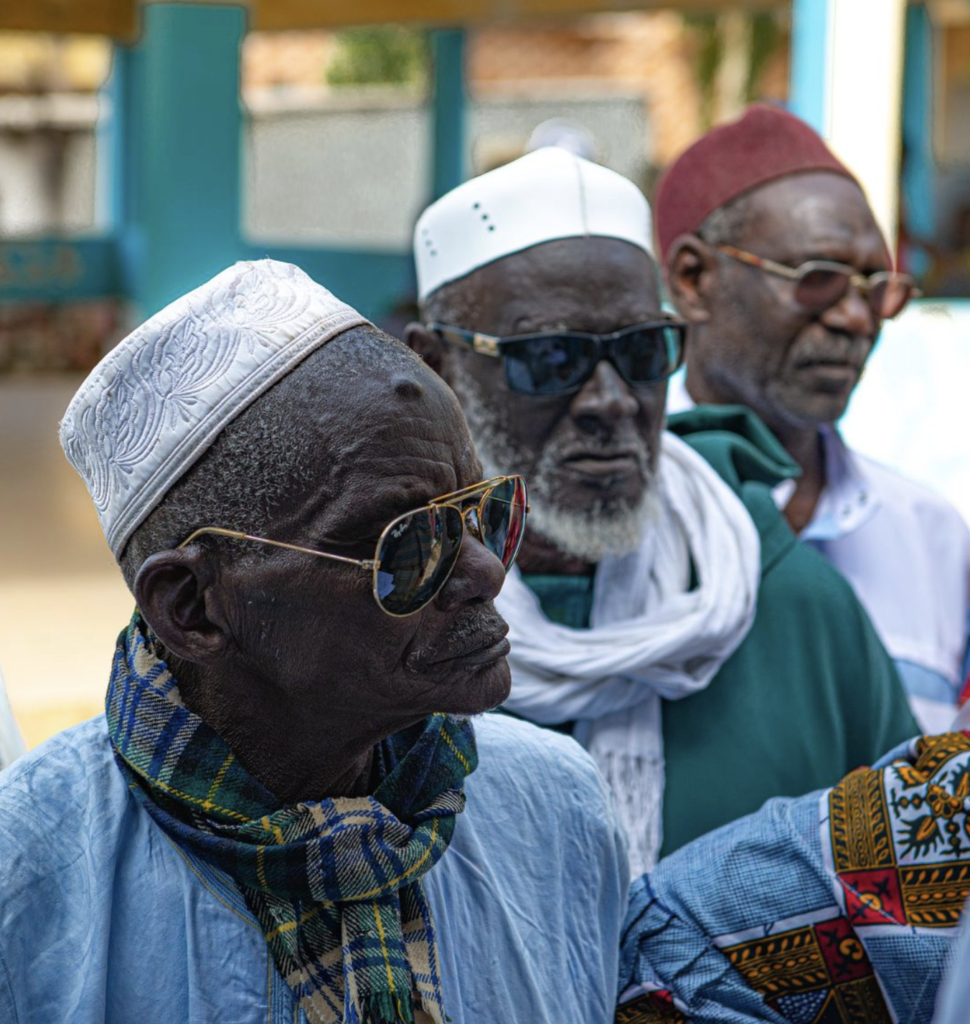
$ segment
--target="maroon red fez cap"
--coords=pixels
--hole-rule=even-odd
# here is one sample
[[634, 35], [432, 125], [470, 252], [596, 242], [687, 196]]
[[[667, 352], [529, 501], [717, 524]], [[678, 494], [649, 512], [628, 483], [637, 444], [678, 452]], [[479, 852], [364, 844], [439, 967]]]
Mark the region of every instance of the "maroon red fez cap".
[[683, 153], [666, 172], [658, 187], [655, 203], [655, 216], [661, 257], [665, 260], [669, 246], [680, 234], [695, 232], [710, 214], [740, 195], [771, 181], [791, 174], [810, 171], [830, 171], [856, 180], [849, 170], [832, 154], [821, 137], [807, 124], [791, 114], [773, 106], [758, 104], [750, 107], [739, 120], [712, 129]]

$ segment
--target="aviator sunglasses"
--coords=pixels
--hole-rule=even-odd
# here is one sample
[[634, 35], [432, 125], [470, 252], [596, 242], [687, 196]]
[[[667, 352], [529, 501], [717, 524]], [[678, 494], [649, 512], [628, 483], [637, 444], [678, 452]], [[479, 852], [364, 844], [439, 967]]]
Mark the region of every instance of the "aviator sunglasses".
[[490, 479], [461, 490], [432, 499], [426, 505], [400, 515], [385, 526], [377, 542], [373, 559], [357, 559], [216, 527], [199, 528], [177, 546], [183, 548], [202, 535], [214, 535], [265, 544], [357, 566], [371, 572], [373, 595], [379, 607], [389, 615], [400, 618], [416, 613], [433, 600], [448, 580], [458, 560], [466, 526], [509, 572], [521, 545], [528, 508], [526, 483], [522, 476], [505, 476]]
[[496, 337], [436, 323], [427, 324], [428, 329], [447, 342], [467, 344], [477, 353], [502, 359], [508, 386], [513, 393], [529, 396], [555, 396], [576, 394], [592, 376], [600, 360], [608, 360], [628, 385], [634, 386], [655, 385], [669, 378], [683, 362], [686, 331], [686, 323], [665, 319], [631, 326], [610, 334], [600, 335], [576, 332], [554, 331], [506, 337]]
[[810, 260], [795, 268], [750, 253], [727, 244], [718, 244], [714, 247], [733, 259], [766, 272], [795, 282], [795, 298], [803, 307], [814, 312], [820, 312], [838, 303], [853, 285], [863, 293], [876, 319], [891, 319], [901, 312], [910, 299], [920, 294], [912, 277], [890, 271], [882, 271], [866, 275], [846, 264], [823, 260]]

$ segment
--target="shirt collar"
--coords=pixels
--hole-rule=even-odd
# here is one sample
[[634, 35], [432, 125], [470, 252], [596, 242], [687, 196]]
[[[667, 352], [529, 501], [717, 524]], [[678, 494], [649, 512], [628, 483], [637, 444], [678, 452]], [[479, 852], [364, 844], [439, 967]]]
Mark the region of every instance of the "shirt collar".
[[[820, 430], [823, 446], [826, 481], [811, 521], [800, 534], [800, 539], [812, 541], [828, 541], [838, 539], [862, 527], [879, 508], [880, 501], [871, 484], [866, 478], [860, 464], [834, 427], [824, 425]], [[686, 374], [682, 368], [669, 382], [667, 408], [669, 414], [688, 411], [696, 406], [686, 387]], [[793, 496], [796, 484], [794, 480], [785, 480], [773, 489], [773, 497], [780, 510], [784, 509]]]
[[820, 541], [835, 540], [855, 531], [868, 522], [878, 509], [880, 503], [871, 483], [866, 477], [858, 460], [846, 445], [836, 429], [827, 425], [820, 428], [823, 449], [826, 481], [811, 521], [800, 535], [803, 540]]

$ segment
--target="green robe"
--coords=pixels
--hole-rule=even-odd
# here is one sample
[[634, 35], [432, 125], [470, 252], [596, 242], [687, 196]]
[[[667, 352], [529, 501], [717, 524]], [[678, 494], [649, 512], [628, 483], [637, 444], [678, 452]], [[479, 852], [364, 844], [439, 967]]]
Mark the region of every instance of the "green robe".
[[[747, 409], [703, 408], [670, 418], [668, 428], [699, 452], [740, 496], [760, 535], [762, 574], [756, 617], [749, 634], [704, 691], [677, 701], [662, 702], [665, 778], [662, 856], [700, 835], [759, 808], [769, 797], [798, 795], [830, 786], [859, 765], [870, 764], [894, 745], [919, 733], [893, 664], [848, 583], [821, 555], [798, 541], [774, 503], [771, 488], [799, 471], [772, 435]], [[575, 628], [588, 628], [592, 602], [592, 577], [523, 576], [551, 620]]]

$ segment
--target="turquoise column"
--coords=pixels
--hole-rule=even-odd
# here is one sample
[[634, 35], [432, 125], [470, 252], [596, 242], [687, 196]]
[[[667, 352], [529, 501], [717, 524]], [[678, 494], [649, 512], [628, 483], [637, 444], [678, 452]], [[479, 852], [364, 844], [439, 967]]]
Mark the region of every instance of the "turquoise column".
[[245, 30], [245, 12], [241, 7], [159, 3], [144, 6], [144, 34], [137, 47], [117, 50], [113, 91], [115, 107], [115, 193], [113, 209], [125, 290], [145, 316], [210, 277], [242, 254], [239, 228], [241, 185], [240, 47]]
[[825, 133], [830, 85], [829, 39], [831, 20], [830, 0], [792, 0], [792, 35], [789, 109], [821, 133]]
[[[933, 28], [929, 13], [924, 4], [916, 4], [907, 9], [906, 42], [903, 94], [903, 131], [904, 151], [902, 187], [908, 229], [918, 238], [932, 238], [935, 232], [936, 212], [936, 168], [933, 151], [933, 53], [934, 47]], [[912, 256], [912, 269], [918, 272], [926, 270], [927, 258], [917, 250]]]
[[[246, 26], [242, 7], [197, 4], [155, 3], [144, 6], [144, 33], [137, 47], [117, 48], [110, 92], [113, 108], [113, 128], [106, 143], [111, 165], [111, 253], [117, 252], [119, 290], [134, 301], [140, 315], [145, 317], [238, 259], [274, 258], [294, 263], [370, 317], [378, 319], [409, 291], [412, 261], [409, 252], [328, 249], [312, 246], [268, 244], [242, 236], [242, 177], [243, 117], [240, 98], [240, 49]], [[454, 82], [454, 39], [444, 46], [448, 81]], [[442, 119], [455, 133], [454, 100], [442, 104], [453, 115]], [[451, 142], [442, 151], [462, 153]]]
[[432, 105], [433, 126], [432, 131], [432, 198], [436, 199], [463, 182], [467, 176], [466, 157], [466, 90], [464, 66], [465, 52], [465, 34], [463, 30], [442, 30], [434, 32], [432, 46], [434, 71]]

